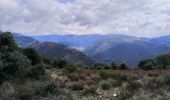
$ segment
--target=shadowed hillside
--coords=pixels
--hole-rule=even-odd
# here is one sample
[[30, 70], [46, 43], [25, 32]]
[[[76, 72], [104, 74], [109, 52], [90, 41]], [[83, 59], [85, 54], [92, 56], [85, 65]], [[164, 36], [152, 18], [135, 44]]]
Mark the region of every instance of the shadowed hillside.
[[91, 58], [79, 51], [71, 47], [56, 43], [50, 42], [36, 42], [32, 44], [29, 47], [35, 48], [39, 53], [44, 54], [55, 57], [63, 58], [71, 62], [76, 63], [81, 63], [87, 65], [91, 65], [95, 63], [95, 60]]

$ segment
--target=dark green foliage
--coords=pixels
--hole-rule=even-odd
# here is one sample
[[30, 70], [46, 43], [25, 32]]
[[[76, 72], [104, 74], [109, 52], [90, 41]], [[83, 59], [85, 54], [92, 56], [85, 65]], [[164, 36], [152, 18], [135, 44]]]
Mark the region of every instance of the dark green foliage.
[[13, 35], [9, 32], [1, 32], [0, 30], [0, 52], [14, 51], [15, 50], [18, 48], [16, 43], [14, 39], [13, 40]]
[[129, 69], [127, 65], [125, 64], [127, 63], [123, 63], [119, 65], [119, 70], [124, 70]]
[[32, 65], [35, 65], [41, 62], [40, 57], [36, 50], [32, 48], [25, 48], [23, 51], [25, 56], [26, 55], [31, 61]]
[[100, 63], [95, 63], [94, 66], [95, 69], [104, 69], [105, 65], [106, 64]]
[[102, 81], [101, 84], [100, 84], [102, 89], [105, 90], [109, 90], [113, 87], [112, 86], [111, 82], [107, 81]]
[[112, 69], [117, 69], [117, 65], [116, 65], [115, 61], [112, 61], [111, 63]]
[[74, 65], [74, 64], [70, 64], [66, 66], [66, 68], [67, 72], [72, 73], [76, 71], [77, 71], [77, 66]]
[[145, 59], [147, 60], [143, 60], [139, 62], [138, 67], [141, 69], [148, 70], [152, 70], [154, 66], [154, 63], [152, 59]]
[[46, 71], [45, 66], [44, 64], [37, 64], [39, 65], [35, 65], [31, 67], [31, 74], [30, 72], [31, 77], [35, 79], [39, 79], [42, 75], [44, 75]]
[[170, 64], [170, 54], [162, 54], [153, 59], [148, 59], [140, 61], [140, 63], [138, 65], [139, 68], [142, 69], [148, 70], [157, 69], [167, 69], [167, 68]]
[[0, 32], [0, 46], [6, 46], [13, 47], [13, 48], [17, 47], [17, 45], [14, 39], [12, 34], [9, 32]]
[[53, 61], [54, 57], [47, 56], [45, 55], [41, 55], [41, 59], [44, 64], [49, 65], [53, 65]]
[[66, 67], [67, 63], [66, 60], [59, 58], [58, 59], [54, 59], [53, 62], [53, 66], [57, 68], [62, 68]]
[[162, 54], [160, 55], [155, 58], [155, 62], [157, 66], [162, 66], [164, 68], [162, 69], [166, 69], [167, 66], [170, 65], [170, 54]]
[[[61, 89], [54, 83], [49, 82], [49, 78], [50, 79], [46, 73], [46, 66], [45, 64], [41, 64], [41, 60], [46, 63], [50, 65], [52, 62], [50, 58], [45, 59], [41, 58], [35, 50], [31, 48], [22, 49], [18, 47], [12, 37], [11, 33], [1, 32], [0, 35], [0, 85], [0, 100], [40, 100], [45, 99], [47, 98], [51, 100], [49, 96], [49, 95], [53, 97], [58, 100], [59, 99], [63, 98], [67, 100], [72, 100], [72, 98], [69, 93], [66, 93], [66, 91], [62, 89]], [[65, 64], [65, 62], [59, 61], [60, 66]], [[70, 72], [72, 72], [76, 69], [71, 67]]]
[[5, 80], [19, 78], [26, 76], [30, 71], [31, 64], [29, 59], [20, 51], [22, 50], [18, 48], [16, 42], [15, 44], [15, 40], [13, 38], [12, 34], [9, 32], [0, 32], [0, 78], [1, 82]]
[[12, 52], [7, 52], [2, 54], [1, 52], [0, 55], [0, 64], [1, 62], [0, 69], [0, 77], [3, 78], [7, 79], [16, 78], [22, 77], [29, 73], [30, 71], [30, 67], [31, 65], [29, 59], [20, 52], [16, 51]]

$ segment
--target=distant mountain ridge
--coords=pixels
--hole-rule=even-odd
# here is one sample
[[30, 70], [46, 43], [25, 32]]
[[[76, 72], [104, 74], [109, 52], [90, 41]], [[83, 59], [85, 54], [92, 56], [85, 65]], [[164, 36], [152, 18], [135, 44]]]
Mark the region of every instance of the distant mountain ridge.
[[44, 41], [46, 42], [39, 42], [39, 41], [34, 39], [31, 37], [22, 35], [22, 34], [17, 33], [13, 33], [13, 35], [16, 41], [19, 46], [24, 48], [27, 47], [35, 48], [40, 54], [43, 54], [51, 56], [60, 58], [64, 58], [70, 62], [75, 63], [81, 63], [85, 65], [91, 65], [95, 63], [97, 61], [95, 60], [81, 52], [70, 46], [68, 46], [58, 43], [50, 42]]
[[34, 42], [38, 41], [36, 40], [31, 37], [22, 35], [23, 34], [17, 33], [13, 33], [13, 35], [17, 43], [20, 47], [26, 47]]
[[118, 63], [125, 62], [130, 66], [136, 66], [139, 61], [143, 59], [150, 58], [151, 58], [160, 54], [161, 53], [165, 53], [170, 52], [170, 36], [165, 36], [150, 38], [143, 38], [130, 36], [124, 35], [114, 34], [104, 35], [95, 34], [91, 35], [55, 35], [39, 36], [35, 36], [32, 38], [37, 39], [43, 41], [47, 41], [45, 40], [56, 42], [63, 43], [63, 44], [72, 46], [78, 48], [82, 47], [83, 49], [82, 51], [88, 55], [95, 58], [100, 61], [104, 62], [109, 63], [113, 60], [114, 60]]
[[32, 36], [32, 38], [33, 38], [40, 41], [49, 41], [59, 43], [66, 45], [73, 46], [78, 48], [82, 50], [84, 50], [86, 48], [91, 46], [104, 37], [103, 36], [103, 35], [96, 34], [92, 35], [71, 35], [73, 34], [65, 35], [59, 35], [55, 34], [57, 35], [50, 35], [36, 36]]

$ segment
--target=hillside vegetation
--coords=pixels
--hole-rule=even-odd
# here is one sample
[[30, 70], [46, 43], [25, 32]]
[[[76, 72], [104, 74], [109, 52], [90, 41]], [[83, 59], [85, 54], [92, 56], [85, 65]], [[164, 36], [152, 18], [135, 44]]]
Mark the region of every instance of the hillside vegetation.
[[40, 55], [35, 49], [31, 48], [20, 48], [15, 41], [12, 34], [9, 32], [0, 32], [0, 100], [169, 100], [170, 96], [170, 73], [169, 69], [170, 61], [170, 54], [162, 54], [157, 57], [150, 59], [143, 60], [138, 64], [139, 68], [135, 69], [131, 69], [126, 63], [116, 64], [114, 60], [109, 64], [104, 64], [99, 62], [89, 66], [84, 65], [80, 63], [71, 63], [66, 60], [62, 58], [58, 58], [44, 55]]

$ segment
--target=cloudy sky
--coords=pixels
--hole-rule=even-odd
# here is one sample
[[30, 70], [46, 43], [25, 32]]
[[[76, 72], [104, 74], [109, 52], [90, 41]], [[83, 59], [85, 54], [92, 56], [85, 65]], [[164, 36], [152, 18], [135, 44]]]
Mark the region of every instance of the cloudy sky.
[[0, 0], [0, 26], [2, 30], [7, 30], [9, 31], [22, 33], [26, 35], [48, 34], [52, 34], [56, 33], [61, 34], [68, 34], [72, 33], [77, 34], [94, 34], [98, 33], [103, 34], [123, 34], [137, 36], [151, 36], [170, 35], [170, 0]]

